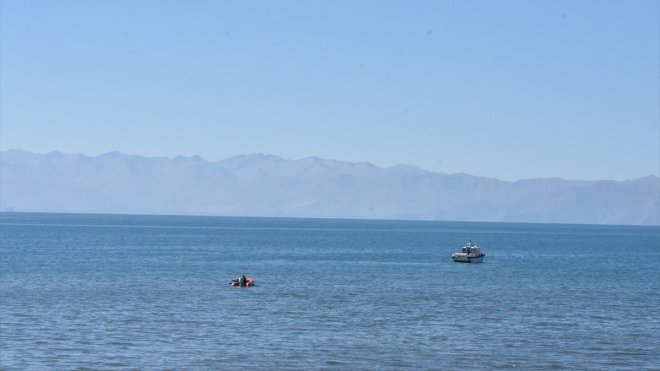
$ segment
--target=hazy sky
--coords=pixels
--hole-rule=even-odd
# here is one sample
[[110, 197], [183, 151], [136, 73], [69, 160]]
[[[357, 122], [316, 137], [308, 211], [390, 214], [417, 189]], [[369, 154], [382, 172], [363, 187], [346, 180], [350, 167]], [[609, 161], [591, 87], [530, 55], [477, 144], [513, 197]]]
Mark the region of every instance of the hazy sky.
[[613, 1], [170, 1], [55, 1], [1, 0], [0, 32], [0, 149], [21, 149], [42, 153], [54, 150], [95, 155], [114, 150], [148, 156], [200, 155], [212, 161], [243, 153], [270, 153], [294, 160], [312, 155], [346, 161], [369, 161], [382, 167], [403, 163], [448, 173], [461, 172], [510, 180], [534, 177], [561, 177], [573, 179], [623, 179], [660, 173], [660, 4], [657, 0]]

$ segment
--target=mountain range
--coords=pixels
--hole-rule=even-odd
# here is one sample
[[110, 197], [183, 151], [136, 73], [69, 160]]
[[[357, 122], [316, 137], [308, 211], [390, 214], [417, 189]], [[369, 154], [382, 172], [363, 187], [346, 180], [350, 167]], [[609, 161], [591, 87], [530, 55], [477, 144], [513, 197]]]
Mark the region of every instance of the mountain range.
[[273, 155], [240, 155], [218, 161], [206, 161], [200, 157], [150, 158], [113, 152], [93, 157], [59, 153], [38, 154], [17, 150], [0, 151], [0, 209], [7, 211], [162, 214], [390, 219], [609, 224], [660, 225], [660, 179], [653, 175], [625, 181], [586, 181], [551, 178], [521, 180], [513, 182], [462, 174], [444, 174], [405, 165], [382, 168], [366, 162], [353, 163], [310, 157], [299, 160], [289, 160]]

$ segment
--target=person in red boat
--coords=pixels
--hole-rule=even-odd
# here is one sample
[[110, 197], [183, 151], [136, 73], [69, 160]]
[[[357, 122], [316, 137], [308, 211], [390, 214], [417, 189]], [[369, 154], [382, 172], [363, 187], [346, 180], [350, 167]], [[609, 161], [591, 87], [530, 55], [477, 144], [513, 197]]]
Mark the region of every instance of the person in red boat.
[[243, 274], [242, 276], [236, 279], [232, 279], [229, 283], [230, 286], [245, 287], [249, 287], [254, 285], [254, 279], [251, 277], [247, 277]]

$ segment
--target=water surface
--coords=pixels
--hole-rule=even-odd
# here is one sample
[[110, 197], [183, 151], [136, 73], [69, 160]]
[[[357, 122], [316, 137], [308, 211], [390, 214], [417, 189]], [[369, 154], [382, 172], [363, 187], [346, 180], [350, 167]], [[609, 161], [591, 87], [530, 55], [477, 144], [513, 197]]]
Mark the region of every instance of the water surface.
[[[491, 369], [501, 368], [542, 369], [660, 369], [660, 319], [660, 227], [527, 224], [162, 216], [0, 213], [0, 369], [130, 368], [221, 369]], [[484, 264], [455, 264], [449, 256], [470, 238], [487, 253]], [[250, 288], [229, 287], [228, 281], [241, 274], [254, 276], [257, 286]]]

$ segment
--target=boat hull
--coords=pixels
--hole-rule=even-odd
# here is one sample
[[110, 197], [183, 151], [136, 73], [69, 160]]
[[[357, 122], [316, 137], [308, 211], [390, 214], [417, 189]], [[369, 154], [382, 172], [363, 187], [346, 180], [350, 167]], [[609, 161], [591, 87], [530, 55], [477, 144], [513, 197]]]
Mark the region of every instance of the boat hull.
[[484, 254], [477, 256], [467, 256], [467, 254], [459, 253], [454, 253], [456, 254], [452, 254], [452, 259], [454, 262], [461, 263], [482, 263], [485, 256], [485, 254]]

